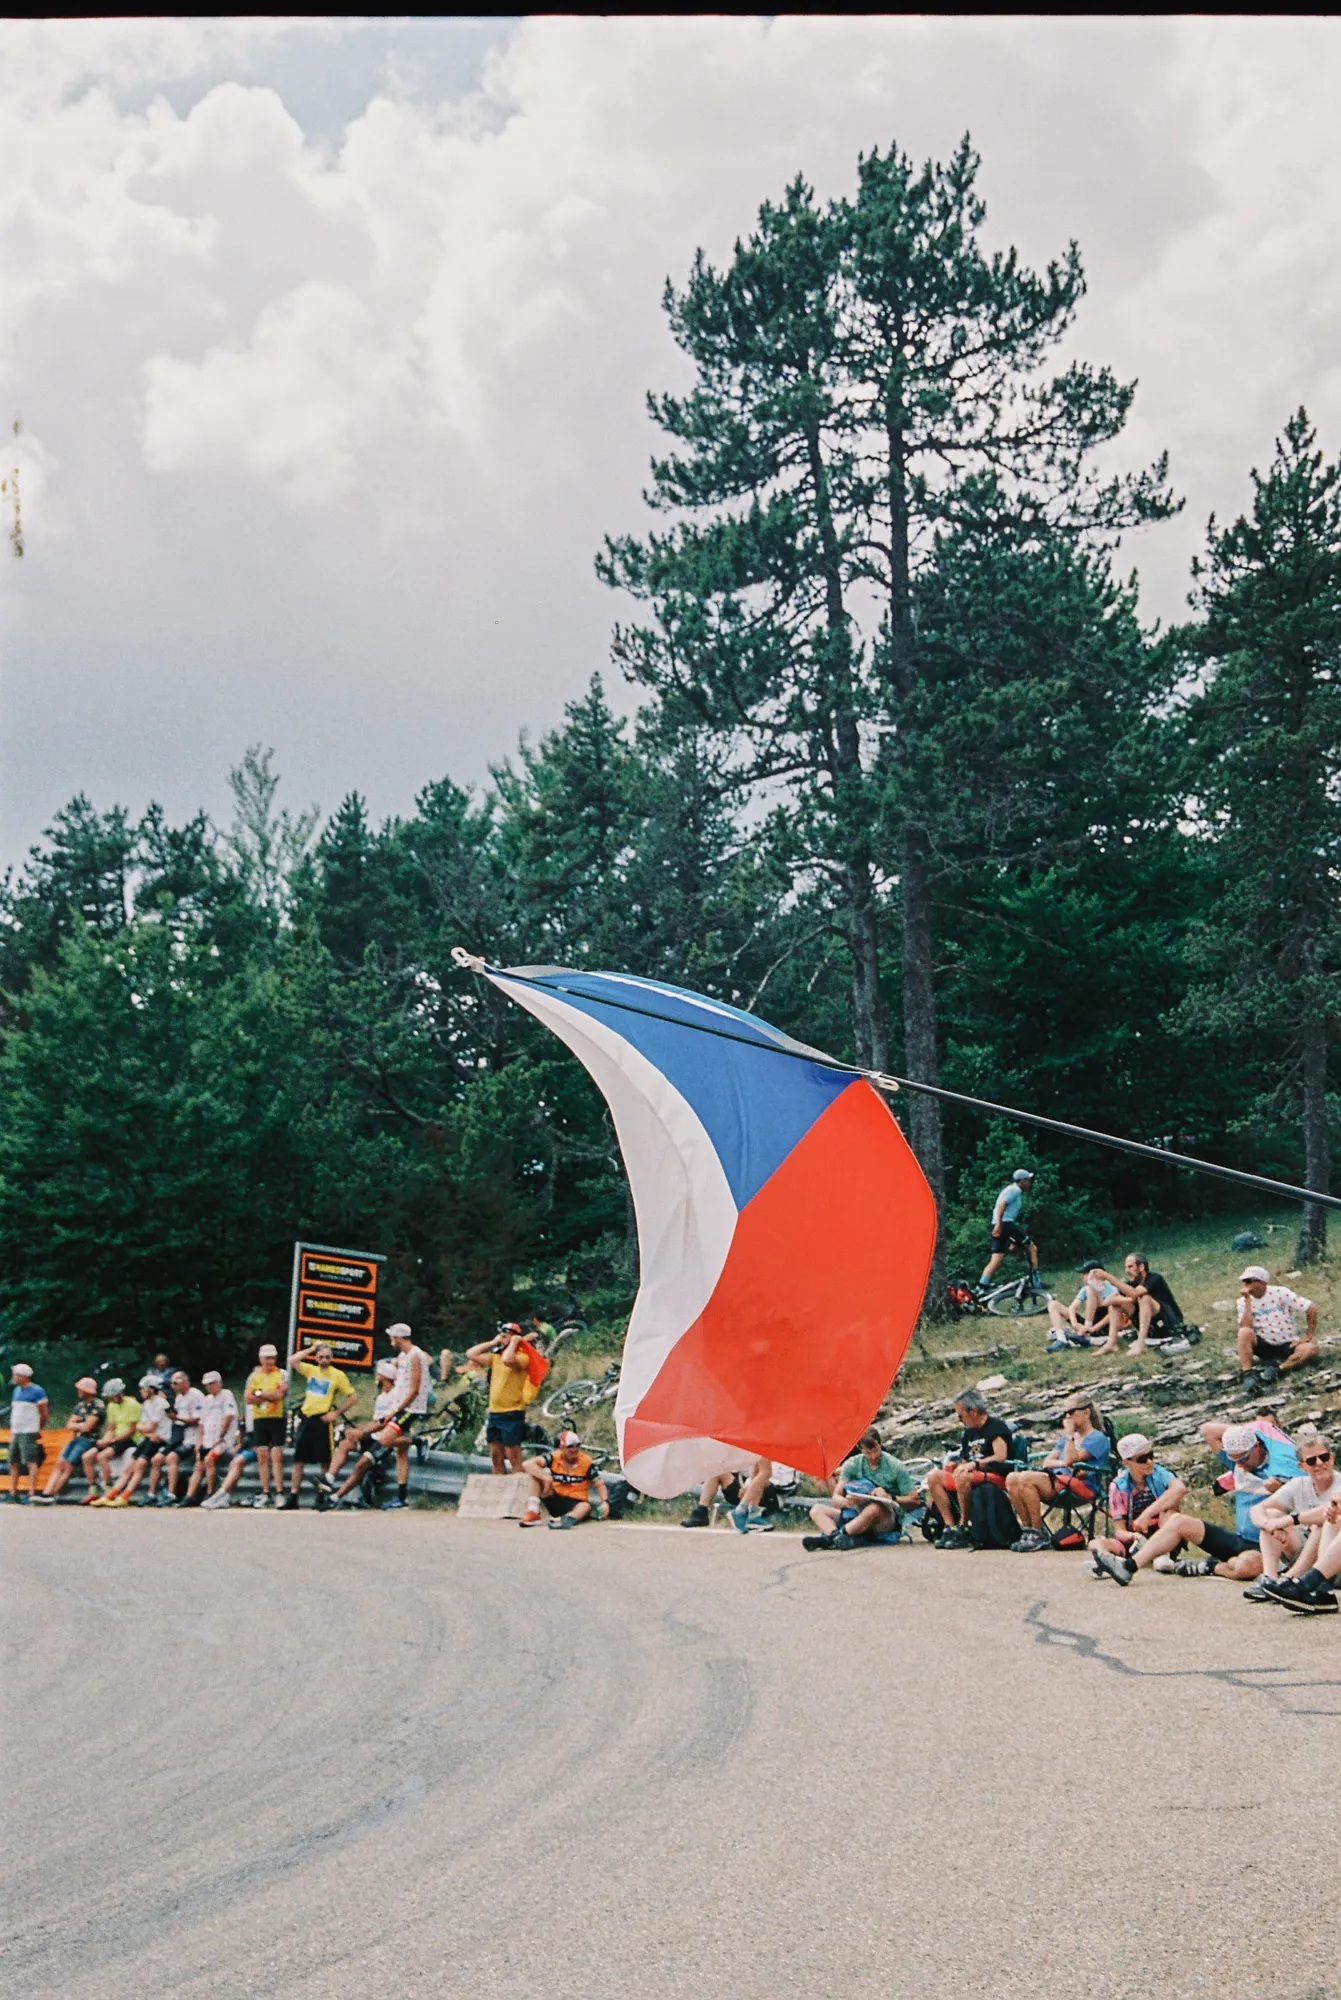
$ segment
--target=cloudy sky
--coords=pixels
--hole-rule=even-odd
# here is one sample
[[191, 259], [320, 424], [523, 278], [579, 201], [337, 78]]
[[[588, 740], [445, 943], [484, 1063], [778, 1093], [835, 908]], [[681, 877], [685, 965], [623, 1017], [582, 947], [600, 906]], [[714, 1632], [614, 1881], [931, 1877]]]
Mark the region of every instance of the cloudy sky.
[[601, 535], [637, 525], [650, 436], [643, 393], [682, 379], [658, 300], [701, 244], [716, 258], [799, 168], [825, 196], [851, 189], [858, 149], [896, 140], [917, 156], [944, 156], [967, 128], [982, 154], [991, 236], [1038, 262], [1078, 239], [1091, 283], [1073, 347], [1141, 381], [1122, 456], [1135, 465], [1167, 446], [1187, 513], [1132, 547], [1150, 615], [1177, 615], [1207, 514], [1238, 509], [1287, 412], [1305, 400], [1331, 453], [1341, 449], [1341, 34], [1329, 21], [428, 20], [0, 24], [0, 443], [20, 469], [27, 554], [0, 564], [0, 864], [15, 859], [77, 789], [104, 803], [224, 811], [226, 769], [248, 742], [274, 744], [290, 803], [332, 806], [357, 787], [380, 814], [408, 809], [417, 787], [444, 772], [473, 781], [528, 728], [543, 731], [605, 659], [615, 603], [591, 572]]

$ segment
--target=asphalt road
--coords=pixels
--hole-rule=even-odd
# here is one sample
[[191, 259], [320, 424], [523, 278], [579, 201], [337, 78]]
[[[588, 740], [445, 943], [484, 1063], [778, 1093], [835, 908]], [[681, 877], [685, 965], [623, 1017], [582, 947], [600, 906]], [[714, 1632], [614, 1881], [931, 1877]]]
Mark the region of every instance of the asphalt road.
[[605, 1526], [559, 1535], [417, 1511], [391, 1517], [118, 1514], [0, 1509], [6, 1888], [0, 1962], [7, 1992], [69, 2000], [248, 1994], [338, 2000], [365, 1993], [675, 2000], [1011, 2000], [1341, 1999], [1335, 1926], [1341, 1624], [1245, 1605], [1233, 1585], [1148, 1577], [1127, 1591], [1089, 1579], [1079, 1558], [957, 1555], [917, 1548], [807, 1558], [794, 1537]]

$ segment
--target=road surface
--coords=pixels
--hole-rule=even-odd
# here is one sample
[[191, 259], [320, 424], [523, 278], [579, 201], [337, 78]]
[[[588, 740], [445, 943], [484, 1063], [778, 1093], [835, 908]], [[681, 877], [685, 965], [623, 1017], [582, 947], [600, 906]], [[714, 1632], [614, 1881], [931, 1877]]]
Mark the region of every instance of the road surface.
[[416, 1510], [389, 1516], [114, 1513], [0, 1508], [6, 1869], [2, 1956], [7, 1992], [72, 2000], [259, 1995], [318, 2000], [377, 1994], [651, 2000], [1040, 2000], [1341, 2000], [1334, 1921], [1341, 1707], [1341, 1619], [1298, 1619], [1221, 1583], [1147, 1577], [1128, 1590], [1087, 1577], [1082, 1559], [898, 1550], [806, 1557], [796, 1538], [606, 1525], [560, 1535]]

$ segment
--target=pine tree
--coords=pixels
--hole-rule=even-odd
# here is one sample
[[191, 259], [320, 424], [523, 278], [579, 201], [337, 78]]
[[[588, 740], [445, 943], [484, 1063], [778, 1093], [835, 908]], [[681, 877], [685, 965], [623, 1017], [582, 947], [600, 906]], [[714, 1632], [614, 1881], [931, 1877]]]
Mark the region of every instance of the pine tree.
[[[1300, 1120], [1306, 1183], [1320, 1193], [1330, 1192], [1329, 1055], [1341, 1016], [1341, 463], [1326, 463], [1304, 409], [1289, 420], [1266, 475], [1253, 471], [1253, 509], [1222, 530], [1211, 520], [1205, 556], [1196, 566], [1196, 597], [1203, 621], [1189, 636], [1207, 678], [1186, 708], [1190, 782], [1200, 829], [1214, 843], [1223, 893], [1199, 940], [1198, 958], [1207, 978], [1183, 1008], [1182, 1022], [1271, 1043], [1288, 1065], [1283, 1083], [1258, 1110], [1266, 1115], [1293, 1101]], [[1311, 1204], [1304, 1213], [1297, 1255], [1302, 1264], [1324, 1254], [1327, 1210]]]

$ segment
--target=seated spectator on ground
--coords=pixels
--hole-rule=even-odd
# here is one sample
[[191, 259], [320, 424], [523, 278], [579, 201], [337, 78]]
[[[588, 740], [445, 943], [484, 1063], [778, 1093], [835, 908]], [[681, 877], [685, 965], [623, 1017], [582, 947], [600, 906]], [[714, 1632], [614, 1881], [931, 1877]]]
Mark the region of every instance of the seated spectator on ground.
[[84, 1376], [74, 1384], [77, 1400], [68, 1422], [72, 1434], [50, 1471], [43, 1493], [32, 1496], [38, 1504], [54, 1504], [78, 1467], [86, 1478], [90, 1497], [95, 1493], [96, 1465], [99, 1437], [105, 1422], [105, 1402], [98, 1396], [96, 1380]]
[[1132, 1253], [1125, 1258], [1123, 1279], [1102, 1270], [1093, 1274], [1114, 1289], [1109, 1311], [1110, 1327], [1108, 1341], [1098, 1352], [1118, 1352], [1120, 1334], [1129, 1329], [1134, 1318], [1136, 1324], [1136, 1338], [1129, 1352], [1133, 1357], [1146, 1351], [1149, 1339], [1171, 1337], [1183, 1330], [1183, 1316], [1167, 1280], [1160, 1273], [1151, 1271], [1148, 1259], [1143, 1253]]
[[1011, 1443], [1011, 1429], [999, 1418], [992, 1415], [985, 1397], [975, 1388], [967, 1388], [956, 1397], [954, 1407], [962, 1427], [957, 1459], [929, 1472], [926, 1481], [927, 1503], [935, 1508], [946, 1530], [937, 1541], [937, 1548], [971, 1548], [973, 1543], [969, 1528], [972, 1488], [988, 1477], [1005, 1487]]
[[901, 1510], [919, 1504], [921, 1495], [916, 1481], [901, 1462], [885, 1450], [878, 1430], [871, 1426], [858, 1441], [857, 1451], [842, 1464], [830, 1502], [816, 1504], [809, 1512], [817, 1533], [803, 1537], [803, 1546], [810, 1551], [822, 1549], [848, 1552], [898, 1534]]
[[209, 1498], [215, 1494], [216, 1477], [226, 1474], [240, 1444], [240, 1424], [238, 1407], [233, 1391], [224, 1387], [219, 1370], [209, 1370], [202, 1378], [202, 1402], [199, 1450], [186, 1495], [188, 1504], [192, 1503], [203, 1478]]
[[[1091, 1555], [1100, 1550], [1123, 1559], [1134, 1554], [1169, 1515], [1176, 1511], [1187, 1492], [1187, 1484], [1168, 1469], [1156, 1463], [1153, 1443], [1141, 1433], [1131, 1433], [1117, 1440], [1117, 1454], [1123, 1468], [1109, 1486], [1109, 1510], [1113, 1534], [1098, 1538], [1091, 1544]], [[1102, 1576], [1108, 1572], [1095, 1560], [1095, 1574]]]
[[1341, 1499], [1331, 1498], [1327, 1504], [1325, 1518], [1320, 1528], [1317, 1549], [1310, 1559], [1310, 1566], [1300, 1575], [1265, 1584], [1264, 1588], [1270, 1600], [1298, 1612], [1312, 1614], [1337, 1613], [1338, 1599], [1334, 1586], [1341, 1573]]
[[1102, 1267], [1092, 1262], [1081, 1267], [1082, 1282], [1072, 1302], [1066, 1306], [1050, 1294], [1047, 1299], [1047, 1310], [1052, 1336], [1050, 1348], [1071, 1345], [1088, 1347], [1107, 1333], [1109, 1324], [1107, 1308], [1109, 1301], [1118, 1296], [1117, 1287], [1110, 1281], [1100, 1282], [1098, 1275]]
[[1006, 1478], [1007, 1493], [1023, 1531], [1012, 1547], [1015, 1552], [1034, 1552], [1052, 1547], [1042, 1523], [1043, 1508], [1052, 1502], [1070, 1499], [1087, 1505], [1094, 1501], [1108, 1472], [1111, 1451], [1110, 1440], [1099, 1419], [1097, 1409], [1088, 1397], [1078, 1394], [1069, 1399], [1063, 1411], [1063, 1433], [1039, 1469], [1013, 1471]]
[[1301, 1472], [1254, 1505], [1251, 1518], [1259, 1533], [1263, 1575], [1244, 1595], [1252, 1599], [1271, 1601], [1270, 1585], [1279, 1580], [1282, 1560], [1289, 1564], [1288, 1579], [1296, 1580], [1308, 1571], [1316, 1559], [1331, 1510], [1341, 1504], [1341, 1473], [1337, 1472], [1332, 1446], [1317, 1432], [1301, 1437], [1297, 1446]]
[[[126, 1386], [122, 1378], [114, 1377], [103, 1383], [104, 1423], [94, 1467], [104, 1495], [109, 1491], [121, 1469], [122, 1456], [133, 1447], [141, 1413], [140, 1401], [126, 1393]], [[83, 1505], [93, 1504], [99, 1496], [91, 1483]]]
[[[15, 1504], [28, 1504], [36, 1486], [37, 1469], [41, 1461], [41, 1434], [49, 1419], [49, 1405], [45, 1389], [35, 1382], [32, 1366], [19, 1362], [12, 1369], [12, 1396], [10, 1412], [9, 1477], [10, 1500]], [[29, 1493], [19, 1494], [19, 1482], [22, 1473], [27, 1473]]]
[[550, 1516], [548, 1524], [551, 1529], [570, 1529], [590, 1518], [603, 1518], [608, 1511], [608, 1498], [604, 1481], [590, 1456], [583, 1450], [577, 1432], [563, 1430], [553, 1450], [540, 1453], [525, 1461], [524, 1469], [530, 1481], [531, 1493], [519, 1524], [524, 1528], [537, 1525], [543, 1512]]
[[[1250, 1425], [1230, 1425], [1223, 1431], [1223, 1447], [1232, 1464], [1235, 1483], [1235, 1529], [1231, 1531], [1181, 1511], [1173, 1512], [1135, 1554], [1123, 1558], [1093, 1547], [1094, 1561], [1118, 1582], [1128, 1585], [1139, 1571], [1154, 1566], [1164, 1572], [1191, 1577], [1213, 1576], [1250, 1583], [1262, 1572], [1259, 1530], [1252, 1519], [1252, 1509], [1266, 1494], [1276, 1491], [1299, 1472], [1294, 1448]], [[1185, 1543], [1200, 1549], [1201, 1555], [1180, 1559], [1178, 1553]]]
[[696, 1505], [680, 1525], [688, 1529], [711, 1526], [711, 1507], [719, 1498], [728, 1509], [734, 1508], [740, 1501], [745, 1475], [743, 1470], [711, 1474], [702, 1484]]
[[170, 1430], [168, 1401], [157, 1389], [158, 1376], [151, 1372], [142, 1377], [139, 1386], [141, 1398], [139, 1414], [130, 1451], [117, 1478], [101, 1498], [91, 1504], [100, 1507], [125, 1507], [129, 1505], [146, 1473], [150, 1476], [150, 1497], [155, 1494]]
[[[1283, 1285], [1274, 1285], [1265, 1266], [1251, 1265], [1242, 1272], [1237, 1348], [1240, 1367], [1245, 1373], [1255, 1373], [1260, 1381], [1270, 1381], [1315, 1359], [1319, 1350], [1316, 1337], [1318, 1310], [1316, 1304]], [[1298, 1315], [1305, 1316], [1305, 1333], [1299, 1335]]]

